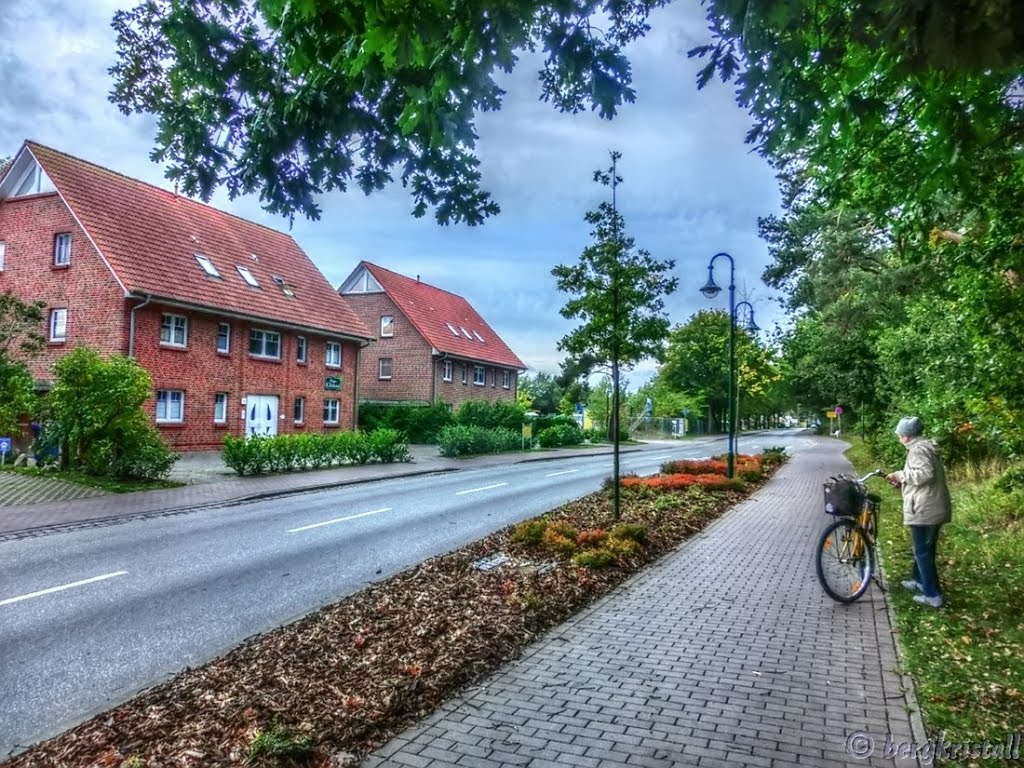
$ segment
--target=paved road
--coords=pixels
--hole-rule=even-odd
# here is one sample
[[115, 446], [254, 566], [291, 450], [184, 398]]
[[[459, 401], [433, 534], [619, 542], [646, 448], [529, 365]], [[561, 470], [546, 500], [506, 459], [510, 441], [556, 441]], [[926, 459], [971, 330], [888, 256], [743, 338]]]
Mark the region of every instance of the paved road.
[[[610, 473], [611, 456], [593, 456], [398, 479], [201, 510], [194, 513], [0, 543], [0, 643], [4, 661], [0, 671], [0, 755], [55, 734], [182, 670], [214, 658], [249, 636], [273, 628], [434, 555], [451, 550], [596, 489]], [[721, 452], [721, 439], [652, 445], [622, 458], [623, 472], [652, 473], [668, 458]], [[810, 439], [766, 434], [766, 444], [810, 445]], [[757, 450], [752, 437], [747, 437], [741, 450]]]

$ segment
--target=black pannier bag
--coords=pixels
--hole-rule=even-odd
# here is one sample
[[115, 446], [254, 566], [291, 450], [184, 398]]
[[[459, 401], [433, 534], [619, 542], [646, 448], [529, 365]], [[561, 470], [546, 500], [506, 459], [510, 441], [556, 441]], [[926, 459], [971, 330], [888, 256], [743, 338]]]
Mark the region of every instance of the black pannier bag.
[[860, 513], [865, 497], [864, 489], [856, 480], [847, 476], [831, 477], [824, 485], [825, 512], [833, 515], [855, 517]]

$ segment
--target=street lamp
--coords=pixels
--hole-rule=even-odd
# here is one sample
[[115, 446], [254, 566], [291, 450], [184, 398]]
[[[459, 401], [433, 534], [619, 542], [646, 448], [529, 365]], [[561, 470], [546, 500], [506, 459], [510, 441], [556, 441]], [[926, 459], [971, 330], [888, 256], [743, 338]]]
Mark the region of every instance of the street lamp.
[[[734, 260], [729, 254], [722, 252], [713, 256], [708, 266], [708, 282], [699, 290], [707, 299], [715, 299], [722, 289], [714, 282], [713, 273], [715, 261], [721, 257], [728, 259], [730, 267], [729, 294], [729, 375], [727, 389], [727, 411], [728, 443], [727, 477], [734, 477], [736, 435], [736, 416], [734, 412], [734, 389], [736, 380], [735, 345], [736, 311], [738, 307], [735, 302]], [[744, 329], [755, 334], [759, 329], [754, 322], [753, 307], [749, 302], [743, 301], [739, 306], [749, 307], [749, 319]]]

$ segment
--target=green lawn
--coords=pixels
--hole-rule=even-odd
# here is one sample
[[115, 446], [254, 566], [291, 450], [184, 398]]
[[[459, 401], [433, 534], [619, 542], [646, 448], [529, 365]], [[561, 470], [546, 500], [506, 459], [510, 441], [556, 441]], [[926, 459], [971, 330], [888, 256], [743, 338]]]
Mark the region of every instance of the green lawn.
[[[1004, 492], [995, 488], [993, 480], [952, 482], [953, 520], [943, 530], [938, 549], [938, 567], [947, 603], [940, 611], [917, 605], [898, 582], [909, 577], [912, 561], [909, 533], [903, 524], [899, 491], [877, 480], [871, 482], [872, 489], [881, 492], [884, 500], [879, 542], [906, 665], [915, 682], [923, 718], [931, 737], [942, 729], [946, 740], [1002, 740], [1011, 732], [1024, 730], [1024, 491]], [[846, 454], [861, 475], [877, 465], [865, 445], [857, 441]]]

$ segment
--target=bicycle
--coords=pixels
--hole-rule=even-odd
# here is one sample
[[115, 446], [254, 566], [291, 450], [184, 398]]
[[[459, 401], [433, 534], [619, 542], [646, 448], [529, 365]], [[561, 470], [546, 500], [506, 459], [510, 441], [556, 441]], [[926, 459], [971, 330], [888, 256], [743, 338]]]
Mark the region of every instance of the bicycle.
[[866, 593], [876, 572], [877, 560], [875, 549], [877, 538], [877, 518], [881, 510], [881, 496], [867, 491], [865, 482], [872, 477], [886, 475], [882, 470], [877, 469], [860, 478], [844, 474], [825, 482], [825, 511], [838, 517], [821, 533], [816, 552], [816, 572], [823, 589], [832, 599], [844, 603], [852, 603]]

